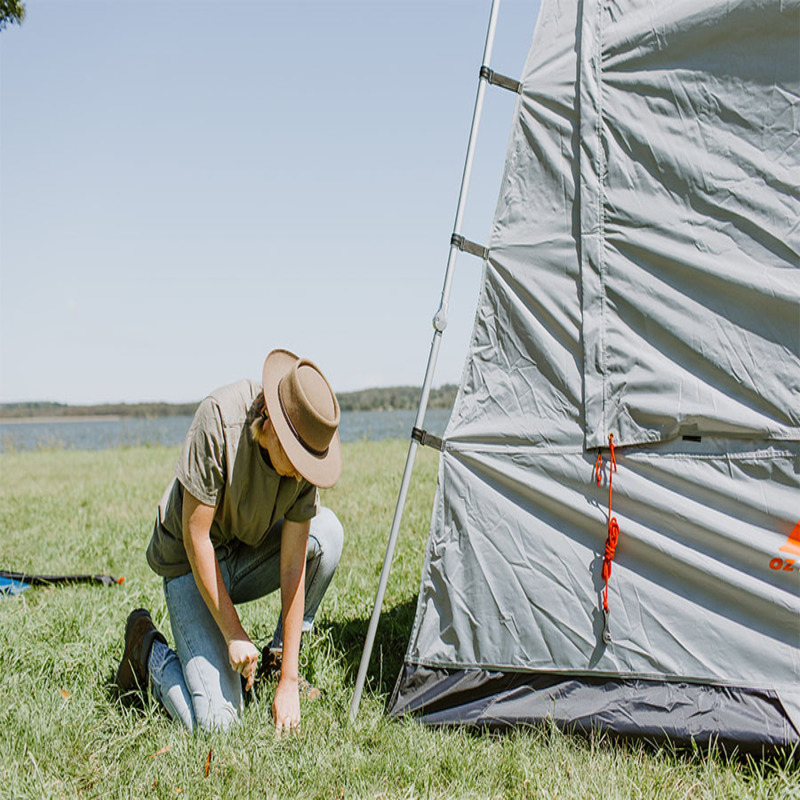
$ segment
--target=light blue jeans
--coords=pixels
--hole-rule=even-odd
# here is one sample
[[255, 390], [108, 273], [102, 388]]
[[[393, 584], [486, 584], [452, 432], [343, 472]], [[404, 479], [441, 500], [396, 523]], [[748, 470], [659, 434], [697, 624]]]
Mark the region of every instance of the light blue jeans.
[[[202, 730], [225, 729], [240, 717], [243, 709], [242, 677], [230, 667], [225, 640], [197, 588], [193, 574], [189, 574], [165, 581], [164, 588], [175, 646], [173, 651], [159, 643], [152, 649], [148, 664], [153, 694], [164, 706], [172, 718], [181, 721], [191, 733], [199, 726]], [[220, 563], [223, 580], [234, 604], [252, 601], [280, 589], [281, 520], [272, 527], [259, 547], [240, 546]], [[331, 510], [323, 507], [311, 522], [307, 551], [303, 632], [311, 631], [316, 612], [335, 572], [342, 551], [343, 533], [340, 522]], [[282, 647], [282, 621], [279, 616], [271, 647]]]

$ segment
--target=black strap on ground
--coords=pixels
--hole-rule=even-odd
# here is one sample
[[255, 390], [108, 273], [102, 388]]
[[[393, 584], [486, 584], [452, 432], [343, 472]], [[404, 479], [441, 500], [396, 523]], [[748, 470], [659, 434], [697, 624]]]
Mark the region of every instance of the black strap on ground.
[[411, 433], [411, 438], [417, 441], [422, 445], [431, 447], [440, 451], [440, 452], [444, 450], [444, 444], [442, 439], [433, 435], [422, 429], [414, 427]]
[[486, 66], [482, 66], [480, 70], [480, 78], [486, 79], [491, 84], [501, 87], [518, 94], [521, 90], [521, 83], [514, 79], [495, 72]]
[[117, 579], [108, 575], [45, 575], [24, 573], [0, 570], [0, 577], [33, 585], [44, 585], [67, 584], [85, 583], [98, 584], [109, 586], [120, 584], [124, 581], [124, 578]]
[[487, 260], [489, 253], [488, 248], [465, 239], [464, 237], [454, 233], [451, 237], [451, 245], [456, 247], [459, 250], [466, 253], [477, 256], [483, 260]]

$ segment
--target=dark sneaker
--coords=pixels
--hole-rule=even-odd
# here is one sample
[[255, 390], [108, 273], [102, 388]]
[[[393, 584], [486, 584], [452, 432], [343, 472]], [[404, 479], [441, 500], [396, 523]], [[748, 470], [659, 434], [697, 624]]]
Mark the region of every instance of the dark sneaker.
[[282, 660], [282, 650], [269, 647], [264, 647], [262, 651], [257, 674], [257, 679], [261, 681], [279, 677]]
[[[282, 650], [280, 649], [265, 647], [262, 652], [257, 679], [260, 681], [268, 680], [272, 678], [279, 680], [282, 660]], [[298, 682], [298, 688], [300, 696], [310, 700], [315, 700], [321, 697], [321, 691], [312, 685], [303, 677], [299, 675]]]
[[147, 660], [154, 640], [158, 640], [166, 644], [166, 639], [156, 628], [147, 609], [136, 609], [129, 614], [126, 625], [124, 653], [117, 671], [115, 683], [121, 700], [127, 705], [141, 705], [146, 695], [148, 680]]

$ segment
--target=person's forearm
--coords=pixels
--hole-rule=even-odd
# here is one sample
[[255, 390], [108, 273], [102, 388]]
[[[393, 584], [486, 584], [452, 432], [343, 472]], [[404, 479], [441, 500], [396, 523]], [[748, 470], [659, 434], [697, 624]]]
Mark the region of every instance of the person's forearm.
[[223, 636], [227, 645], [229, 662], [232, 669], [242, 675], [246, 681], [245, 690], [249, 691], [253, 684], [259, 655], [257, 650], [242, 627], [239, 617], [224, 583], [219, 565], [210, 536], [210, 531], [214, 520], [215, 508], [203, 503], [185, 490], [183, 506], [183, 542], [197, 588]]
[[295, 680], [299, 677], [299, 650], [301, 638], [304, 609], [304, 578], [305, 569], [303, 568], [299, 575], [292, 573], [282, 577], [281, 597], [282, 601], [283, 629], [283, 650], [281, 676]]
[[198, 589], [202, 597], [225, 639], [226, 643], [230, 643], [233, 639], [247, 637], [238, 614], [225, 586], [213, 546], [208, 536], [194, 536], [190, 535], [184, 539], [187, 554]]
[[216, 555], [210, 537], [210, 530], [214, 519], [215, 509], [211, 506], [203, 504], [186, 490], [184, 494], [182, 522], [184, 545], [197, 587], [202, 597], [225, 639], [228, 644], [234, 639], [246, 636], [235, 608], [224, 584]]
[[282, 678], [297, 680], [299, 673], [299, 652], [305, 604], [305, 579], [306, 551], [310, 524], [306, 522], [300, 523], [285, 521], [282, 532], [281, 557], [281, 592], [283, 627], [283, 641]]

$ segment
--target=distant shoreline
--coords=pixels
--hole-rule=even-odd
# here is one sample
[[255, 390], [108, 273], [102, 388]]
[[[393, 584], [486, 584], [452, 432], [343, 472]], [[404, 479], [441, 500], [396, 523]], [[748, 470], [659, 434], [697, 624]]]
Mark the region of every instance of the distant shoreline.
[[[193, 416], [198, 403], [177, 403], [155, 402], [127, 404], [70, 405], [52, 402], [21, 402], [17, 403], [0, 403], [0, 423], [16, 423], [113, 420], [125, 418], [156, 418], [182, 416]], [[421, 387], [400, 386], [376, 388], [337, 394], [341, 411], [378, 411], [417, 410]], [[452, 408], [457, 391], [456, 385], [448, 384], [431, 390], [428, 408]]]
[[[0, 470], [7, 454], [35, 451], [72, 450], [94, 451], [118, 448], [159, 446], [178, 447], [184, 442], [192, 420], [192, 416], [152, 417], [112, 417], [106, 415], [98, 417], [71, 417], [16, 419], [10, 424], [0, 424]], [[406, 409], [393, 411], [343, 411], [339, 431], [342, 443], [373, 441], [392, 438], [407, 439], [410, 433], [415, 411]], [[435, 436], [441, 436], [451, 415], [449, 409], [431, 409], [426, 416], [426, 428]]]
[[0, 424], [22, 424], [45, 423], [80, 422], [113, 421], [118, 421], [123, 418], [121, 415], [84, 415], [40, 416], [18, 417], [4, 417], [0, 414]]

